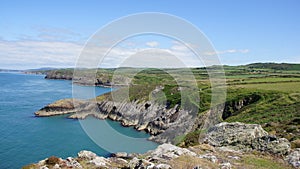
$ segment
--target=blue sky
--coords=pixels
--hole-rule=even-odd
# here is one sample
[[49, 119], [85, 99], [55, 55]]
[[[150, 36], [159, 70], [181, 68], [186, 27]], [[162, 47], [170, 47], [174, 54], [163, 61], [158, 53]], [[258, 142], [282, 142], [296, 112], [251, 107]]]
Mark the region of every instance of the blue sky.
[[0, 68], [21, 69], [43, 67], [72, 67], [84, 44], [89, 37], [99, 29], [111, 21], [127, 15], [142, 12], [159, 12], [168, 13], [185, 19], [199, 28], [210, 40], [216, 49], [219, 55], [222, 64], [238, 65], [254, 62], [289, 62], [300, 63], [300, 1], [296, 0], [234, 0], [178, 1], [174, 0], [152, 1], [129, 0], [125, 1], [118, 0], [106, 1], [79, 0], [75, 2], [54, 0], [50, 1], [20, 1], [22, 0], [0, 1]]

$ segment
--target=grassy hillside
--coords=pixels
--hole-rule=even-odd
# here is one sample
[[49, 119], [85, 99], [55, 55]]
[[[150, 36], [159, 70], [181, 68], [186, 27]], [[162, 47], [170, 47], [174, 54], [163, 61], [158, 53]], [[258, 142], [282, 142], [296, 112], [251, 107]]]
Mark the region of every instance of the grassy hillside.
[[[260, 124], [268, 131], [276, 135], [284, 137], [292, 141], [300, 138], [300, 64], [294, 64], [258, 63], [241, 66], [224, 66], [227, 86], [227, 94], [225, 110], [223, 116], [224, 121], [232, 122], [236, 121], [248, 123], [255, 123]], [[143, 101], [151, 100], [167, 106], [165, 107], [172, 107], [177, 104], [181, 105], [184, 109], [197, 109], [200, 114], [208, 110], [211, 103], [211, 84], [209, 80], [209, 76], [205, 68], [180, 69], [142, 69], [121, 68], [117, 69], [98, 69], [95, 77], [103, 81], [112, 81], [115, 83], [125, 83], [129, 84], [129, 99], [132, 101], [136, 100]], [[55, 73], [66, 74], [73, 73], [69, 68], [64, 70], [56, 70]], [[111, 98], [110, 94], [98, 97], [99, 100]], [[192, 77], [196, 80], [197, 88], [192, 85], [193, 81], [186, 77]], [[114, 92], [124, 93], [126, 89], [121, 89]], [[192, 133], [184, 137], [191, 140]], [[194, 101], [200, 96], [200, 104]], [[87, 72], [94, 72], [97, 70], [83, 70]], [[239, 105], [243, 101], [247, 104]], [[179, 77], [181, 82], [177, 81]]]

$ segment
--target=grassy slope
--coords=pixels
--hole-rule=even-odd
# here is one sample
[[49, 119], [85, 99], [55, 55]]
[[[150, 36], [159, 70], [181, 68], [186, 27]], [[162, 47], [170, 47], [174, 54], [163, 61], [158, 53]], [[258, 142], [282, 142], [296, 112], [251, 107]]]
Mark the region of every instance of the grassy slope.
[[[285, 64], [263, 63], [257, 63], [243, 66], [224, 66], [228, 89], [226, 101], [229, 102], [237, 101], [252, 94], [256, 94], [261, 97], [258, 101], [242, 108], [242, 109], [232, 113], [233, 115], [223, 120], [230, 122], [237, 121], [248, 123], [254, 123], [261, 124], [268, 131], [274, 134], [285, 137], [292, 141], [300, 138], [299, 134], [300, 132], [300, 64]], [[206, 111], [210, 106], [211, 90], [207, 72], [204, 68], [191, 68], [192, 74], [187, 70], [179, 69], [166, 69], [162, 70], [154, 69], [149, 69], [134, 71], [130, 68], [121, 68], [116, 70], [120, 73], [114, 73], [115, 69], [104, 69], [98, 70], [96, 77], [104, 81], [110, 80], [114, 79], [116, 83], [121, 83], [133, 77], [129, 90], [129, 96], [130, 100], [135, 100], [146, 101], [150, 99], [166, 105], [170, 108], [176, 104], [181, 104], [185, 108], [197, 107], [200, 113]], [[198, 86], [197, 90], [188, 85], [190, 82], [185, 82], [179, 85], [174, 79], [174, 77], [180, 77], [183, 82], [185, 77], [190, 75], [194, 76]], [[193, 100], [199, 92], [200, 98], [200, 105], [195, 105], [193, 101], [191, 106], [184, 103], [189, 100]], [[181, 92], [178, 86], [185, 86], [190, 89], [185, 91], [185, 95], [181, 98]], [[153, 94], [154, 89], [161, 86], [165, 87], [159, 93]], [[107, 99], [111, 96], [108, 94], [98, 97], [99, 100], [103, 99]], [[66, 69], [57, 72], [62, 73], [70, 73], [70, 70]], [[121, 89], [115, 92], [126, 92]], [[85, 71], [95, 72], [95, 70], [87, 70]]]

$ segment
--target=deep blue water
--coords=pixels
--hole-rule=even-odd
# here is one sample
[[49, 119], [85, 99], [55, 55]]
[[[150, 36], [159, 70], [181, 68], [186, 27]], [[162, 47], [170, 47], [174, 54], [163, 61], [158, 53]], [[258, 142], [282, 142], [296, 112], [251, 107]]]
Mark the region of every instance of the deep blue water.
[[[44, 117], [42, 118], [34, 117], [34, 112], [46, 105], [60, 99], [72, 97], [72, 86], [71, 81], [59, 80], [46, 80], [42, 75], [29, 75], [13, 73], [0, 73], [0, 165], [0, 169], [13, 168], [20, 168], [27, 164], [36, 162], [52, 155], [65, 158], [69, 156], [76, 156], [80, 150], [90, 150], [100, 155], [106, 156], [113, 151], [141, 152], [145, 152], [156, 147], [158, 145], [145, 139], [150, 136], [143, 132], [138, 132], [131, 128], [124, 128], [119, 123], [106, 120], [99, 120], [91, 118], [82, 121], [71, 119], [67, 119], [66, 116]], [[98, 94], [102, 94], [111, 90], [109, 88], [76, 86], [75, 89], [82, 91], [88, 90], [89, 91], [94, 90]], [[117, 130], [122, 136], [114, 137], [111, 129]], [[86, 134], [80, 123], [84, 124], [84, 128], [92, 136], [96, 143]], [[121, 139], [127, 136], [138, 137], [141, 139]], [[97, 134], [91, 134], [89, 126], [93, 127]]]

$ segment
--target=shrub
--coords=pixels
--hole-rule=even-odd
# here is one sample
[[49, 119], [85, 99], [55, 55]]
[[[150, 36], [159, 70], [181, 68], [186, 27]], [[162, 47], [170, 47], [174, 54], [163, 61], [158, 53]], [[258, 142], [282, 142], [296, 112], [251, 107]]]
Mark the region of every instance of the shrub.
[[46, 164], [50, 165], [54, 165], [59, 163], [60, 159], [58, 157], [53, 156], [49, 157], [46, 161]]

